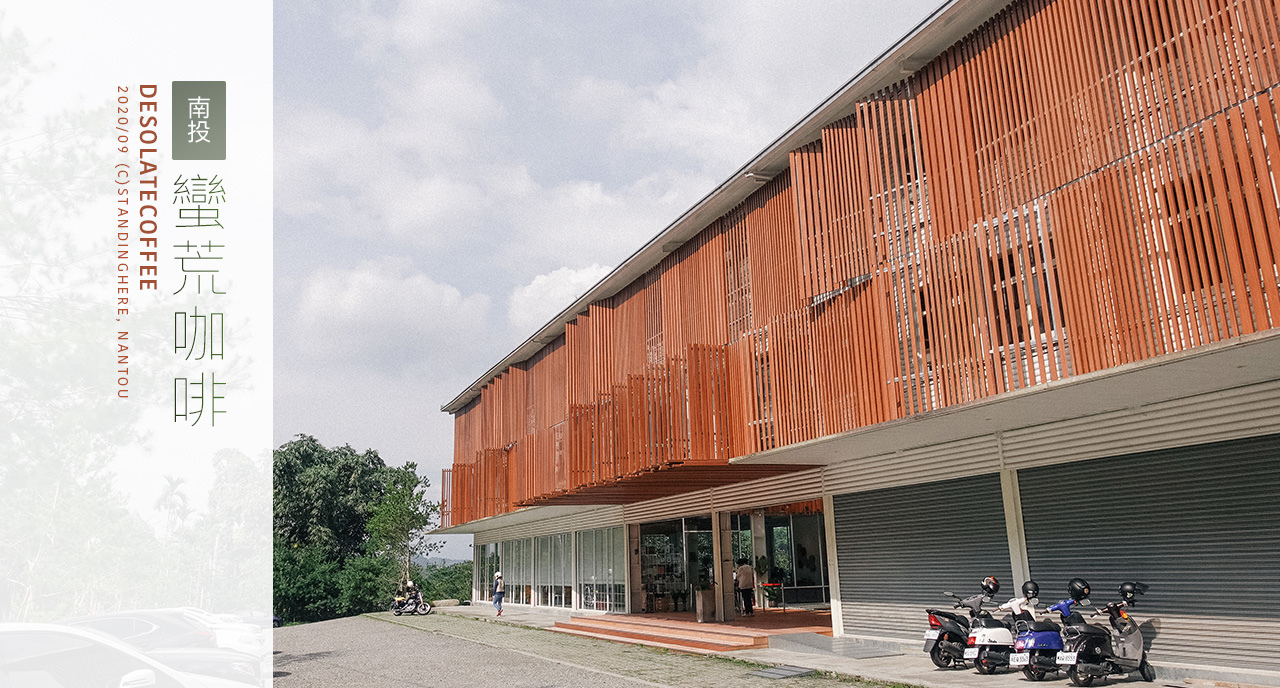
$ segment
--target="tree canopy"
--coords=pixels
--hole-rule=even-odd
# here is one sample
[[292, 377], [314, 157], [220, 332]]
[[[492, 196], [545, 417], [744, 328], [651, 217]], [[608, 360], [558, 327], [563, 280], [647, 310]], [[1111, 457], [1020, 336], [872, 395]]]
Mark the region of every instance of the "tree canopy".
[[439, 505], [425, 499], [429, 482], [416, 473], [416, 464], [410, 462], [401, 467], [388, 467], [374, 449], [358, 453], [348, 445], [329, 448], [309, 435], [300, 435], [274, 451], [275, 612], [288, 621], [314, 621], [384, 608], [394, 590], [402, 586], [414, 573], [411, 562], [414, 555], [424, 555], [438, 547], [424, 536], [438, 516]]

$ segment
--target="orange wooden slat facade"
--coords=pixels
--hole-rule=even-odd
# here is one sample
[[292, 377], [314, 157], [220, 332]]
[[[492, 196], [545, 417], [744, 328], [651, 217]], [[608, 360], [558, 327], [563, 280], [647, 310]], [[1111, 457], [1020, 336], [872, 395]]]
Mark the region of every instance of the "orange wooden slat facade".
[[729, 459], [1273, 328], [1280, 314], [1280, 187], [1274, 167], [1279, 156], [1280, 9], [1262, 0], [1031, 0], [1013, 4], [907, 78], [861, 100], [853, 113], [824, 127], [820, 138], [793, 151], [787, 168], [617, 294], [592, 304], [535, 356], [504, 371], [455, 414], [455, 465], [444, 473], [446, 525], [455, 525], [532, 504], [584, 503], [622, 483], [635, 501], [671, 491], [645, 488], [678, 466], [726, 466]]

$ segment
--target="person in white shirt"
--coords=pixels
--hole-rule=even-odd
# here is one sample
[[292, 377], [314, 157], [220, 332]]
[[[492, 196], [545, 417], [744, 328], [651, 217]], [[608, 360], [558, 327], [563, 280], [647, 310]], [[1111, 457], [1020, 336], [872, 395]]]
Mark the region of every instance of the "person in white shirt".
[[738, 560], [739, 566], [736, 573], [736, 577], [738, 592], [741, 598], [744, 611], [744, 616], [753, 616], [755, 577], [754, 571], [745, 557]]

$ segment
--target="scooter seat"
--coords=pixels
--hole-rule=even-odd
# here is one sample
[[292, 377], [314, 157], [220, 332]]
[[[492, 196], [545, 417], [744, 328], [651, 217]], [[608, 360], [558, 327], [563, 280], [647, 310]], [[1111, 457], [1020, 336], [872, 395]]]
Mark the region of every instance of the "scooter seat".
[[972, 626], [974, 628], [1001, 628], [1006, 625], [993, 618], [978, 618], [973, 621]]
[[1082, 635], [1105, 636], [1110, 635], [1108, 630], [1099, 626], [1090, 624], [1073, 627]]
[[1037, 621], [1030, 624], [1030, 630], [1033, 632], [1058, 632], [1061, 630], [1057, 623], [1042, 621]]

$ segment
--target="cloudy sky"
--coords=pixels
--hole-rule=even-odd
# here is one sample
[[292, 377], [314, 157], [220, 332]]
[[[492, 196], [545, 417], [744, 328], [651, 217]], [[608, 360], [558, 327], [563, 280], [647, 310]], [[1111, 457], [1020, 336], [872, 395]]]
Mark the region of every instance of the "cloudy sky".
[[[440, 407], [783, 132], [937, 7], [939, 0], [863, 0], [839, 2], [382, 2], [275, 3], [275, 443], [305, 432], [327, 443], [377, 449], [391, 465], [415, 460], [437, 496], [441, 470], [452, 462], [452, 421]], [[469, 557], [465, 539], [453, 539], [444, 554]]]

